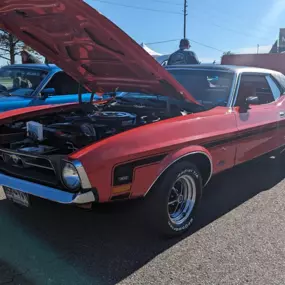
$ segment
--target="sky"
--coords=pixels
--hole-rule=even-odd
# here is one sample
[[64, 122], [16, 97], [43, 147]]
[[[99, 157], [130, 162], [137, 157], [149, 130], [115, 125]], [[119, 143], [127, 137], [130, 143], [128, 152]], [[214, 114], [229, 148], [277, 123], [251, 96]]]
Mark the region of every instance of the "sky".
[[[188, 0], [187, 35], [191, 43], [191, 48], [197, 55], [200, 61], [205, 62], [219, 61], [223, 51], [231, 51], [237, 53], [256, 53], [258, 44], [260, 53], [269, 51], [274, 41], [278, 38], [279, 28], [285, 28], [285, 0]], [[103, 14], [109, 19], [122, 29], [138, 43], [149, 43], [180, 39], [183, 37], [183, 16], [182, 12], [184, 0], [86, 0], [86, 2]], [[166, 54], [173, 52], [178, 48], [179, 41], [173, 41], [171, 42], [147, 45], [152, 49], [159, 53]], [[210, 46], [211, 48], [203, 46], [204, 45]], [[126, 7], [133, 6], [138, 8]]]
[[[278, 38], [279, 28], [285, 28], [285, 0], [188, 0], [187, 35], [191, 43], [191, 48], [197, 55], [200, 61], [209, 63], [214, 61], [219, 62], [223, 51], [231, 51], [235, 53], [256, 53], [258, 44], [260, 53], [269, 51], [274, 41]], [[90, 5], [106, 16], [136, 41], [139, 43], [145, 43], [153, 50], [162, 54], [168, 54], [175, 51], [178, 47], [179, 43], [179, 39], [183, 37], [183, 16], [182, 12], [184, 0], [84, 0]], [[148, 44], [151, 43], [165, 41], [171, 41], [157, 44]], [[7, 63], [0, 59], [0, 66]]]

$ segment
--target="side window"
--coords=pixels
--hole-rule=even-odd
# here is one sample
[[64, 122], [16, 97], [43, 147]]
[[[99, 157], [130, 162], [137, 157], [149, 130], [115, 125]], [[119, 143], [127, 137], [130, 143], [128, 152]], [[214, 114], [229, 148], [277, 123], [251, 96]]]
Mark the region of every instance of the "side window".
[[273, 94], [275, 100], [276, 100], [280, 97], [281, 93], [281, 92], [279, 88], [272, 78], [270, 77], [272, 76], [267, 75], [269, 76], [266, 76], [267, 81], [270, 87]]
[[279, 73], [275, 73], [274, 76], [274, 77], [278, 82], [280, 86], [280, 87], [282, 90], [282, 95], [285, 91], [285, 76], [283, 74]]
[[[52, 78], [49, 82], [45, 88], [54, 88], [55, 90], [55, 94], [58, 95], [65, 95], [78, 94], [78, 88], [79, 86], [77, 82], [71, 77], [67, 74], [63, 72], [57, 72]], [[89, 93], [87, 90], [82, 87], [82, 93]]]
[[243, 105], [247, 97], [254, 96], [254, 97], [258, 97], [260, 106], [262, 104], [267, 104], [272, 102], [276, 100], [275, 99], [269, 85], [267, 80], [266, 79], [266, 75], [257, 75], [245, 74], [241, 76], [241, 79], [235, 106], [239, 106]]

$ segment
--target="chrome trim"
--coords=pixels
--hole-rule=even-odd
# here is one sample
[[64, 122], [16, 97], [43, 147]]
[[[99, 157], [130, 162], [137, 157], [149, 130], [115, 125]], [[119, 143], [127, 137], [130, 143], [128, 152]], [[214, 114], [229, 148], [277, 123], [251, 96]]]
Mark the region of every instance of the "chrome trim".
[[169, 70], [194, 70], [205, 71], [209, 71], [213, 72], [213, 70], [216, 70], [217, 72], [221, 72], [233, 74], [235, 73], [234, 70], [228, 69], [209, 68], [200, 68], [194, 67], [190, 66], [192, 67], [188, 67], [184, 66], [186, 67], [168, 67], [166, 68], [167, 72]]
[[[235, 105], [237, 98], [240, 85], [241, 80], [241, 76], [244, 75], [253, 75], [258, 76], [256, 75], [261, 75], [266, 77], [272, 75], [271, 70], [262, 69], [260, 70], [257, 68], [249, 68], [238, 72], [237, 85], [235, 89], [234, 96], [231, 103], [230, 107], [233, 108]], [[270, 103], [269, 104], [273, 103], [277, 100], [274, 101]]]
[[213, 164], [211, 159], [207, 153], [201, 151], [198, 151], [194, 152], [188, 153], [182, 156], [181, 156], [173, 161], [165, 168], [162, 171], [157, 177], [148, 189], [144, 195], [145, 197], [157, 181], [162, 174], [172, 165], [183, 158], [187, 156], [193, 155], [196, 154], [201, 154], [205, 155], [208, 159], [210, 163], [210, 174], [208, 179], [203, 186], [206, 186], [210, 180], [212, 176], [213, 172]]
[[72, 161], [68, 161], [66, 162], [72, 163], [75, 167], [79, 175], [81, 181], [81, 185], [83, 189], [91, 189], [92, 187], [90, 181], [86, 172], [82, 164], [79, 160], [74, 160]]
[[16, 178], [0, 173], [0, 186], [5, 186], [25, 193], [30, 194], [37, 197], [49, 200], [55, 202], [63, 204], [83, 204], [95, 202], [96, 198], [93, 192], [91, 191], [84, 193], [76, 193], [76, 194], [68, 192], [62, 191], [62, 190], [27, 181]]
[[72, 203], [77, 204], [84, 204], [92, 202], [95, 202], [96, 201], [94, 193], [91, 191], [84, 193], [79, 193], [74, 199]]
[[23, 160], [23, 164], [36, 167], [46, 169], [55, 171], [54, 170], [54, 168], [52, 167], [47, 167], [36, 164], [31, 163], [24, 161]]
[[168, 200], [168, 216], [172, 223], [176, 225], [180, 225], [184, 223], [188, 219], [191, 214], [196, 203], [196, 198], [197, 194], [195, 181], [193, 177], [190, 176], [190, 174], [184, 174], [178, 178], [174, 183], [169, 195]]
[[235, 73], [233, 80], [231, 89], [227, 105], [227, 107], [231, 108], [232, 107], [232, 103], [235, 97], [236, 90], [239, 78], [239, 73]]
[[51, 161], [45, 157], [43, 156], [37, 155], [33, 155], [22, 152], [17, 151], [13, 151], [5, 149], [0, 148], [0, 152], [1, 150], [2, 152], [12, 154], [25, 156], [34, 158], [38, 158], [45, 159], [51, 163]]
[[165, 68], [166, 70], [173, 69], [185, 69], [208, 70], [212, 71], [214, 70], [218, 71], [235, 72], [233, 73], [247, 72], [251, 73], [251, 72], [264, 74], [265, 73], [271, 73], [269, 74], [277, 73], [277, 71], [262, 68], [245, 66], [228, 65], [222, 64], [198, 64], [200, 65], [194, 64], [190, 64], [192, 65], [174, 65], [166, 66]]

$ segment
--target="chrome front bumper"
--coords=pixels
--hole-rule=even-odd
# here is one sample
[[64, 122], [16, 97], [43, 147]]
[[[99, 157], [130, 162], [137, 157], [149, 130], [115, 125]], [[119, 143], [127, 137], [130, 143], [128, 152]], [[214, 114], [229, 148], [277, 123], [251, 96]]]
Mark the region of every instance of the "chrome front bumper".
[[94, 193], [90, 191], [83, 193], [73, 193], [67, 192], [57, 189], [27, 181], [19, 179], [9, 176], [0, 173], [0, 187], [3, 186], [9, 187], [16, 190], [38, 197], [59, 203], [64, 204], [83, 204], [93, 202], [97, 201], [96, 200]]

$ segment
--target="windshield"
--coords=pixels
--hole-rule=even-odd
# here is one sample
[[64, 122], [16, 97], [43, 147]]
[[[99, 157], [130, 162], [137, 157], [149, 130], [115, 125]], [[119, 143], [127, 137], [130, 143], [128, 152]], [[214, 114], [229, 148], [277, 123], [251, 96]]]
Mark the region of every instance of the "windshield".
[[39, 85], [48, 73], [47, 71], [41, 70], [37, 70], [25, 68], [18, 68], [20, 69], [12, 68], [2, 68], [0, 71], [0, 94], [3, 95], [3, 94], [8, 96], [11, 95], [24, 96], [28, 96], [32, 94], [32, 93]]
[[180, 70], [170, 69], [169, 72], [175, 77], [177, 81], [181, 83], [192, 96], [200, 103], [207, 108], [212, 108], [216, 106], [227, 106], [229, 96], [233, 81], [233, 73], [226, 72], [213, 70]]

